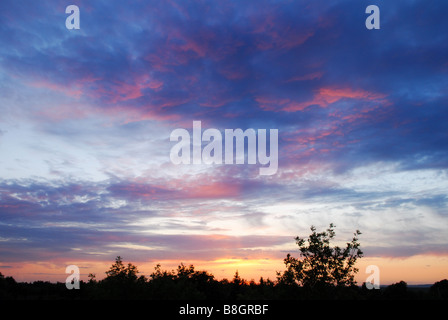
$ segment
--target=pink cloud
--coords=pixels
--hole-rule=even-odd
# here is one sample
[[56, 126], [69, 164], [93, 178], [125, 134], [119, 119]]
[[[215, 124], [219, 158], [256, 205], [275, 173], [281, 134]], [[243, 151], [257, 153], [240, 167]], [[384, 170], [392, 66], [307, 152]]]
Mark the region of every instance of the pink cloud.
[[85, 91], [85, 89], [93, 83], [102, 79], [89, 75], [85, 75], [78, 79], [74, 80], [67, 84], [57, 82], [48, 80], [43, 78], [37, 74], [31, 75], [34, 80], [24, 82], [29, 86], [36, 88], [39, 88], [63, 94], [69, 97], [78, 99], [82, 96]]
[[110, 189], [114, 195], [132, 199], [159, 200], [200, 199], [234, 198], [239, 196], [242, 191], [242, 185], [237, 181], [225, 180], [221, 180], [214, 178], [206, 174], [192, 177], [188, 175], [181, 176], [176, 179], [161, 179], [157, 180], [140, 177], [122, 184], [113, 185]]
[[199, 106], [218, 108], [223, 106], [235, 100], [235, 98], [230, 96], [226, 96], [223, 94], [218, 94], [213, 96], [209, 95], [204, 98], [205, 101], [201, 102]]
[[317, 93], [314, 96], [312, 100], [296, 103], [298, 102], [292, 102], [284, 106], [282, 110], [292, 112], [297, 111], [301, 111], [312, 105], [317, 105], [321, 107], [325, 107], [342, 99], [372, 100], [380, 100], [385, 98], [385, 95], [381, 94], [374, 93], [363, 90], [356, 90], [349, 88], [334, 88], [328, 87], [319, 89]]
[[192, 185], [191, 187], [187, 187], [183, 190], [187, 198], [209, 198], [207, 199], [216, 198], [221, 198], [236, 197], [240, 194], [241, 190], [240, 191], [240, 186], [232, 183], [220, 182], [205, 182], [198, 185]]
[[291, 100], [286, 98], [275, 98], [260, 96], [259, 96], [254, 99], [259, 103], [260, 108], [267, 111], [279, 111], [279, 106], [283, 106], [291, 102]]
[[178, 199], [190, 199], [203, 198], [210, 199], [217, 198], [238, 197], [242, 191], [242, 187], [238, 181], [224, 180], [220, 180], [207, 174], [203, 174], [201, 175], [195, 175], [194, 178], [187, 175], [179, 177], [178, 179], [172, 179], [160, 182], [166, 189], [171, 191], [171, 197]]
[[298, 46], [303, 44], [308, 39], [314, 35], [314, 32], [309, 31], [307, 32], [300, 33], [290, 29], [279, 31], [273, 31], [269, 32], [262, 37], [256, 40], [256, 44], [257, 48], [261, 50], [278, 49], [290, 49]]
[[124, 81], [119, 81], [117, 80], [100, 84], [97, 88], [91, 88], [90, 95], [97, 98], [105, 98], [113, 103], [136, 99], [144, 96], [143, 90], [147, 89], [151, 89], [153, 91], [157, 91], [161, 90], [164, 84], [162, 81], [153, 78], [147, 74], [133, 74], [131, 78]]
[[312, 99], [305, 101], [294, 101], [287, 98], [277, 99], [279, 98], [256, 97], [256, 100], [262, 109], [273, 111], [285, 111], [289, 112], [302, 111], [313, 105], [317, 105], [324, 108], [343, 99], [352, 99], [368, 101], [379, 101], [383, 103], [387, 102], [384, 94], [371, 92], [359, 89], [343, 88], [325, 87], [317, 90]]
[[290, 49], [301, 45], [314, 35], [314, 31], [307, 29], [301, 29], [293, 28], [281, 22], [279, 16], [270, 12], [263, 12], [263, 16], [257, 16], [251, 19], [252, 25], [256, 26], [251, 32], [255, 37], [255, 44], [258, 49], [263, 51], [273, 49]]
[[230, 80], [237, 80], [245, 78], [247, 76], [247, 72], [246, 72], [240, 67], [234, 66], [230, 67], [226, 66], [225, 68], [221, 68], [221, 69], [219, 72], [226, 78]]
[[55, 83], [45, 80], [41, 80], [29, 82], [28, 85], [32, 86], [32, 87], [44, 89], [64, 94], [64, 95], [75, 98], [80, 98], [81, 94], [82, 96], [82, 91], [79, 85], [69, 86], [64, 85]]

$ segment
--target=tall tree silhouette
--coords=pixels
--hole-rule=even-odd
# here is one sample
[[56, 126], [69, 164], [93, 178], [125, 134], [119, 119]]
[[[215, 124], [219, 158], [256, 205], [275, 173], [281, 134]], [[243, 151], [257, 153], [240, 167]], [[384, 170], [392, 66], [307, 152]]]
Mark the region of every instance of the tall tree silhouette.
[[295, 238], [296, 242], [299, 247], [301, 259], [295, 258], [288, 254], [284, 260], [287, 270], [282, 273], [277, 273], [279, 282], [289, 284], [297, 284], [306, 288], [317, 288], [341, 286], [351, 286], [355, 284], [354, 275], [358, 270], [355, 266], [356, 261], [363, 255], [358, 241], [359, 229], [355, 232], [352, 241], [347, 243], [346, 247], [342, 248], [338, 246], [331, 247], [330, 242], [335, 236], [335, 225], [331, 224], [325, 232], [317, 232], [314, 226], [311, 227], [312, 234], [307, 239], [298, 237]]
[[121, 257], [117, 256], [115, 262], [106, 273], [106, 278], [100, 282], [100, 286], [104, 291], [103, 293], [105, 297], [114, 299], [119, 298], [135, 298], [140, 295], [147, 278], [143, 276], [138, 277], [138, 271], [136, 266], [129, 262], [127, 266], [124, 264]]
[[138, 271], [136, 266], [130, 263], [126, 266], [124, 264], [121, 257], [117, 255], [115, 262], [106, 273], [107, 276], [106, 279], [112, 279], [122, 281], [127, 281], [132, 282], [137, 280], [138, 276], [137, 277]]

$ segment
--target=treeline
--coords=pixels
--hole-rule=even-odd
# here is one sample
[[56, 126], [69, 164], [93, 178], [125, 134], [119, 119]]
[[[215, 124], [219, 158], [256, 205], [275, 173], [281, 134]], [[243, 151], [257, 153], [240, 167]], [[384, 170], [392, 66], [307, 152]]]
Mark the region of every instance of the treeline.
[[225, 279], [217, 280], [213, 275], [206, 271], [196, 271], [193, 265], [187, 266], [182, 264], [178, 266], [177, 270], [165, 271], [158, 264], [152, 274], [147, 277], [138, 274], [137, 267], [130, 263], [125, 265], [119, 256], [106, 274], [106, 278], [97, 281], [94, 274], [89, 274], [89, 281], [80, 281], [80, 289], [68, 290], [65, 283], [55, 283], [40, 281], [29, 283], [18, 283], [11, 277], [5, 277], [0, 272], [0, 300], [24, 300], [28, 299], [57, 300], [98, 300], [115, 299], [154, 300], [308, 300], [323, 299], [388, 300], [417, 300], [448, 299], [448, 280], [442, 280], [425, 289], [414, 289], [402, 281], [380, 289], [374, 289], [368, 290], [365, 285], [359, 286], [355, 285], [345, 286], [322, 284], [311, 287], [283, 281], [281, 276], [274, 281], [260, 278], [258, 282], [242, 279], [236, 272], [232, 280]]
[[312, 232], [308, 238], [295, 237], [296, 243], [299, 247], [300, 257], [296, 258], [288, 254], [284, 261], [287, 270], [278, 273], [276, 281], [260, 278], [258, 283], [243, 279], [236, 273], [232, 280], [218, 280], [209, 272], [195, 270], [194, 266], [179, 265], [177, 270], [165, 271], [158, 264], [148, 277], [140, 276], [137, 267], [129, 262], [126, 266], [119, 255], [102, 280], [97, 280], [95, 274], [90, 274], [88, 282], [81, 282], [79, 288], [69, 290], [64, 283], [54, 283], [39, 281], [31, 283], [18, 283], [11, 277], [4, 277], [0, 272], [0, 299], [120, 299], [183, 300], [314, 300], [319, 299], [396, 300], [401, 299], [411, 300], [448, 299], [448, 280], [438, 281], [427, 290], [410, 288], [402, 281], [383, 288], [369, 290], [365, 284], [358, 286], [354, 279], [358, 270], [355, 266], [357, 260], [363, 256], [358, 237], [362, 233], [357, 229], [352, 240], [346, 243], [346, 247], [331, 246], [330, 242], [335, 236], [335, 225], [331, 224], [326, 231], [317, 232], [315, 226], [310, 227]]

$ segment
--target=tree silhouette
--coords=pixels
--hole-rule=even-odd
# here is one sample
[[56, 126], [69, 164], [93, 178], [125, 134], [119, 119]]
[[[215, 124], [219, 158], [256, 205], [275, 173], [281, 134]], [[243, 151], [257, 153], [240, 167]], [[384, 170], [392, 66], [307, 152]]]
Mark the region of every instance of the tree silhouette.
[[282, 273], [277, 273], [279, 283], [294, 284], [310, 289], [322, 289], [326, 287], [345, 287], [355, 285], [354, 275], [359, 271], [354, 266], [358, 258], [362, 258], [362, 254], [357, 236], [361, 234], [359, 230], [355, 232], [352, 241], [348, 243], [344, 249], [338, 246], [331, 247], [330, 242], [335, 236], [334, 225], [330, 224], [329, 228], [323, 232], [317, 232], [314, 226], [311, 227], [312, 234], [307, 239], [298, 237], [295, 238], [296, 242], [299, 247], [301, 259], [294, 258], [289, 253], [284, 260], [287, 270]]
[[113, 279], [123, 281], [127, 281], [131, 282], [136, 281], [138, 277], [137, 278], [138, 271], [136, 266], [130, 263], [129, 262], [127, 266], [124, 265], [121, 257], [117, 255], [117, 257], [114, 264], [110, 267], [109, 271], [106, 271], [106, 275], [107, 275], [106, 279]]
[[401, 281], [390, 285], [385, 289], [384, 294], [385, 298], [389, 300], [396, 300], [407, 299], [409, 294], [407, 284], [405, 281]]
[[441, 299], [448, 300], [448, 280], [446, 279], [444, 279], [433, 284], [430, 289], [430, 294], [436, 299]]
[[146, 278], [143, 276], [138, 277], [138, 271], [136, 266], [130, 263], [126, 267], [123, 262], [121, 257], [117, 256], [115, 262], [106, 273], [106, 278], [102, 281], [101, 281], [100, 285], [104, 291], [104, 295], [108, 298], [123, 298], [121, 297], [132, 298], [137, 297], [146, 281]]

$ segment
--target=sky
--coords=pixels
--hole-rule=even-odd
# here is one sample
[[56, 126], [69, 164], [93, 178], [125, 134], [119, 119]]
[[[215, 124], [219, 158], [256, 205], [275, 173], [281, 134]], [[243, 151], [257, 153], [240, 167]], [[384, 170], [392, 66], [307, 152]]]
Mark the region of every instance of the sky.
[[[77, 265], [85, 282], [90, 272], [102, 279], [117, 255], [134, 264], [147, 277], [159, 262], [164, 270], [174, 268], [182, 262], [211, 272], [218, 278], [231, 278], [237, 269], [242, 278], [258, 280], [260, 276], [274, 280], [277, 272], [285, 270], [283, 260], [288, 253], [299, 256], [294, 237], [308, 237], [311, 225], [322, 231], [334, 222], [337, 242], [344, 246], [358, 229], [364, 257], [359, 260], [358, 284], [366, 280], [366, 266], [378, 265], [384, 285], [404, 280], [409, 284], [433, 283], [448, 278], [448, 128], [448, 26], [446, 1], [357, 1], [340, 0], [146, 1], [24, 1], [2, 0], [0, 10], [0, 272], [19, 281], [66, 281], [65, 266]], [[273, 175], [259, 175], [260, 164], [173, 164], [169, 154], [175, 144], [169, 136], [177, 127], [192, 132], [193, 121], [201, 121], [202, 131], [211, 128], [223, 133], [227, 129], [278, 130], [278, 169]], [[366, 29], [366, 6], [374, 4], [380, 9], [380, 29]], [[66, 7], [73, 4], [79, 7], [80, 29], [66, 29]]]

